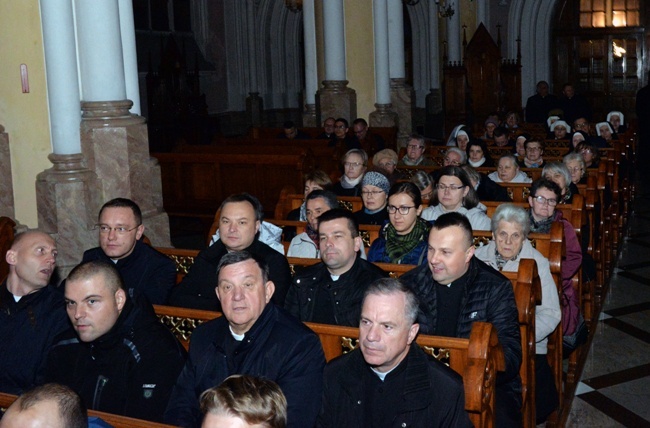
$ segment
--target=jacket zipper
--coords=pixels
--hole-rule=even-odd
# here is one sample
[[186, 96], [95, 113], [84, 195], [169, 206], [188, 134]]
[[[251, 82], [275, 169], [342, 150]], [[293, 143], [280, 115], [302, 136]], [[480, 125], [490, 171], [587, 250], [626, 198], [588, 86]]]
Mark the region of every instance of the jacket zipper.
[[108, 382], [109, 379], [102, 375], [99, 375], [97, 381], [94, 394], [93, 400], [93, 404], [92, 408], [95, 410], [99, 410], [100, 400], [101, 402], [101, 396], [103, 389]]

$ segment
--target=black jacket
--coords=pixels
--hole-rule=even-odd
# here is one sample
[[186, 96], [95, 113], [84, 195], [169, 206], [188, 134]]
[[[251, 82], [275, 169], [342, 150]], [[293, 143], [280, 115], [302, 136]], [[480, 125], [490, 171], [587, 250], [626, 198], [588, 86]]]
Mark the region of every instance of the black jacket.
[[368, 285], [377, 279], [389, 276], [382, 269], [367, 261], [357, 257], [354, 264], [349, 271], [341, 275], [337, 281], [333, 281], [326, 265], [322, 262], [304, 269], [296, 273], [286, 298], [285, 307], [290, 313], [302, 321], [313, 322], [313, 318], [319, 287], [326, 289], [330, 296], [333, 306], [333, 310], [337, 325], [354, 326], [358, 327], [359, 323], [363, 294]]
[[288, 427], [302, 428], [314, 426], [321, 402], [322, 388], [322, 376], [325, 360], [321, 344], [316, 334], [285, 311], [269, 303], [243, 339], [230, 354], [226, 350], [233, 341], [227, 320], [224, 316], [202, 324], [193, 332], [188, 360], [177, 382], [165, 413], [165, 422], [184, 427], [200, 427], [202, 417], [199, 407], [199, 396], [205, 389], [218, 385], [231, 374], [247, 374], [264, 377], [277, 382], [286, 397], [288, 405]]
[[358, 224], [371, 225], [382, 225], [389, 220], [388, 213], [387, 209], [385, 208], [378, 212], [373, 214], [366, 213], [364, 209], [354, 212], [353, 215]]
[[5, 281], [0, 287], [0, 368], [0, 391], [7, 393], [19, 395], [36, 385], [38, 373], [44, 363], [46, 356], [56, 337], [69, 326], [62, 293], [51, 285], [24, 296], [17, 303], [8, 289]]
[[86, 406], [90, 409], [153, 421], [160, 421], [177, 377], [185, 361], [185, 350], [169, 330], [159, 322], [149, 303], [145, 301], [136, 302], [128, 298], [114, 326], [109, 332], [92, 342], [86, 343], [80, 341], [75, 331], [71, 328], [60, 336], [48, 355], [45, 374], [45, 382], [54, 382], [66, 385], [78, 392]]
[[[220, 260], [227, 252], [226, 246], [219, 240], [199, 253], [189, 271], [180, 284], [173, 289], [169, 299], [169, 305], [176, 306], [216, 311], [221, 311], [221, 305], [216, 295], [215, 288], [217, 284], [217, 267]], [[286, 294], [291, 282], [291, 272], [286, 258], [281, 254], [256, 238], [246, 250], [264, 259], [269, 266], [269, 279], [275, 284], [275, 291], [271, 300], [279, 306], [283, 307]]]
[[[407, 364], [399, 380], [395, 379], [402, 399], [394, 403], [396, 416], [394, 420], [384, 422], [383, 427], [471, 427], [472, 425], [465, 410], [465, 403], [463, 382], [460, 376], [438, 361], [430, 360], [417, 344], [413, 343], [405, 360], [400, 364]], [[365, 385], [364, 376], [376, 376], [370, 369], [363, 358], [362, 352], [358, 349], [330, 362], [324, 370], [323, 403], [317, 424], [318, 428], [354, 428], [371, 426], [369, 417], [364, 415]], [[391, 374], [389, 373], [385, 381], [388, 387]]]
[[507, 189], [492, 180], [482, 173], [478, 173], [480, 174], [480, 182], [476, 191], [480, 201], [491, 201], [512, 202], [511, 198], [508, 196]]
[[[125, 287], [129, 290], [129, 295], [134, 296], [133, 291], [145, 296], [153, 304], [165, 305], [170, 292], [176, 281], [176, 267], [173, 261], [168, 257], [140, 241], [137, 241], [133, 251], [129, 256], [119, 260], [114, 264], [120, 273], [124, 282]], [[108, 262], [112, 262], [100, 247], [85, 251], [82, 261], [101, 260]]]

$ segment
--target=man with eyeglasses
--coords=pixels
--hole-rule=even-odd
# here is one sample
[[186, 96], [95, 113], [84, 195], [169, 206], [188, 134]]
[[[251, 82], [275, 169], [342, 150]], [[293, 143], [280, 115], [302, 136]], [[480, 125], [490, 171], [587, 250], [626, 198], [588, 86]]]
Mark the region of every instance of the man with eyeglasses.
[[401, 166], [436, 166], [432, 159], [424, 157], [424, 154], [426, 149], [426, 145], [424, 137], [418, 134], [412, 134], [409, 139], [406, 149], [406, 154], [400, 161], [398, 165]]
[[331, 147], [335, 147], [336, 157], [340, 158], [342, 154], [352, 149], [361, 147], [357, 139], [348, 134], [349, 128], [349, 122], [344, 118], [337, 118], [334, 127], [334, 136], [328, 145]]
[[428, 239], [428, 263], [417, 267], [403, 275], [400, 279], [409, 285], [420, 301], [420, 333], [452, 337], [469, 338], [472, 323], [478, 321], [492, 323], [496, 330], [499, 342], [503, 348], [505, 359], [505, 371], [498, 373], [496, 381], [496, 427], [521, 427], [521, 384], [519, 370], [522, 358], [518, 314], [511, 282], [501, 274], [474, 256], [473, 231], [467, 217], [457, 212], [440, 215], [431, 228]]
[[363, 245], [358, 229], [358, 225], [350, 211], [338, 208], [327, 211], [319, 217], [318, 226], [320, 253], [322, 262], [304, 269], [296, 273], [286, 298], [285, 309], [302, 321], [351, 326], [358, 326], [363, 293], [368, 285], [377, 279], [387, 277], [386, 273], [375, 265], [359, 257], [358, 253]]
[[176, 279], [176, 268], [174, 263], [171, 259], [141, 241], [146, 227], [142, 223], [142, 216], [140, 208], [134, 201], [124, 198], [116, 198], [105, 203], [99, 212], [99, 220], [97, 226], [100, 246], [86, 251], [83, 256], [82, 263], [93, 260], [101, 260], [113, 263], [122, 277], [126, 290], [131, 296], [142, 295], [148, 299], [151, 304], [165, 304]]

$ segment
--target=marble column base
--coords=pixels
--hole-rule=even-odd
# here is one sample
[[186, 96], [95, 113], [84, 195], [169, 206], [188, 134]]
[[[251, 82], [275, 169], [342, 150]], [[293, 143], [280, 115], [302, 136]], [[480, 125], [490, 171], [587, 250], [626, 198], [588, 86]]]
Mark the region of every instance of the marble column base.
[[250, 93], [246, 100], [246, 107], [247, 113], [250, 119], [252, 126], [257, 127], [261, 127], [263, 123], [262, 121], [263, 105], [263, 100], [256, 91], [252, 93]]
[[369, 114], [369, 127], [392, 127], [399, 126], [399, 118], [396, 112], [392, 108], [392, 104], [375, 104], [376, 110]]
[[38, 174], [36, 180], [36, 193], [39, 229], [50, 234], [56, 240], [59, 254], [57, 260], [60, 277], [65, 278], [70, 270], [80, 262], [84, 251], [97, 245], [97, 232], [92, 230], [95, 223], [101, 202], [98, 198], [96, 174], [87, 168], [82, 153], [65, 155], [49, 154], [48, 159], [53, 163], [52, 167]]
[[350, 123], [357, 118], [357, 102], [356, 91], [347, 87], [348, 81], [323, 81], [323, 88], [319, 89], [316, 96], [317, 114], [318, 121], [321, 122], [327, 117], [346, 118]]
[[320, 127], [320, 124], [317, 118], [316, 113], [316, 104], [305, 104], [305, 110], [302, 115], [303, 127]]
[[412, 87], [406, 84], [405, 79], [401, 78], [391, 79], [391, 98], [392, 110], [396, 112], [399, 118], [399, 123], [397, 147], [399, 148], [407, 145], [409, 137], [414, 131], [414, 117], [413, 117], [415, 106], [415, 93]]
[[81, 146], [88, 168], [95, 173], [98, 179], [95, 191], [100, 202], [94, 214], [95, 219], [102, 204], [114, 198], [121, 197], [132, 199], [140, 206], [143, 216], [143, 222], [146, 228], [145, 234], [154, 246], [171, 246], [168, 217], [163, 208], [161, 174], [158, 161], [150, 156], [149, 150], [147, 126], [143, 117], [129, 113], [132, 102], [127, 100], [104, 102], [82, 102]]
[[15, 213], [14, 194], [12, 172], [10, 150], [9, 141], [9, 137], [2, 125], [0, 125], [0, 216], [4, 216], [9, 217], [15, 220]]

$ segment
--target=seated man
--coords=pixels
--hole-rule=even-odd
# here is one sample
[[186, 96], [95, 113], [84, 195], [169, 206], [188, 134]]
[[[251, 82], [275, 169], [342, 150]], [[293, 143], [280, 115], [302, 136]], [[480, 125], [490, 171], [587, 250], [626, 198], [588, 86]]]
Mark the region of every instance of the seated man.
[[320, 253], [318, 231], [318, 219], [320, 215], [332, 209], [340, 207], [336, 195], [332, 191], [319, 190], [315, 190], [308, 194], [305, 200], [306, 208], [307, 226], [306, 231], [296, 236], [292, 239], [287, 253], [287, 257], [315, 258], [320, 258]]
[[494, 145], [498, 147], [504, 147], [509, 146], [514, 148], [514, 144], [509, 138], [509, 133], [507, 129], [503, 127], [499, 126], [494, 131], [493, 135]]
[[438, 217], [431, 229], [428, 242], [428, 265], [422, 265], [403, 275], [401, 279], [412, 287], [419, 299], [421, 308], [420, 331], [425, 334], [465, 338], [469, 337], [472, 323], [476, 321], [491, 322], [495, 328], [505, 356], [505, 372], [499, 372], [496, 384], [496, 427], [520, 426], [522, 421], [520, 409], [522, 400], [519, 372], [522, 358], [518, 313], [511, 282], [501, 274], [476, 258], [474, 252], [472, 229], [466, 217], [458, 213], [448, 213]]
[[287, 423], [287, 402], [285, 397], [278, 385], [270, 380], [247, 375], [232, 375], [218, 386], [208, 389], [201, 394], [200, 400], [201, 412], [206, 415], [203, 420], [202, 428], [246, 427], [285, 428]]
[[200, 252], [182, 282], [173, 289], [169, 301], [169, 305], [216, 311], [221, 311], [220, 303], [214, 292], [214, 288], [217, 281], [216, 269], [222, 257], [229, 252], [245, 250], [254, 254], [264, 259], [270, 267], [270, 280], [274, 282], [276, 290], [273, 300], [278, 306], [283, 306], [286, 293], [291, 283], [291, 273], [286, 257], [258, 239], [258, 234], [264, 214], [262, 206], [257, 198], [247, 193], [243, 193], [230, 196], [224, 200], [219, 209], [220, 214], [219, 227], [220, 239], [212, 245]]
[[89, 423], [86, 409], [78, 395], [68, 387], [56, 384], [47, 384], [35, 388], [18, 397], [5, 412], [0, 421], [0, 428], [14, 428], [18, 427], [35, 428], [89, 428]]
[[298, 139], [296, 140], [310, 139], [310, 136], [304, 132], [298, 129], [293, 121], [286, 121], [283, 125], [283, 133], [280, 133], [278, 136], [279, 139]]
[[136, 293], [143, 295], [153, 304], [165, 304], [170, 292], [176, 281], [176, 268], [174, 262], [169, 258], [141, 241], [145, 228], [142, 222], [142, 215], [139, 206], [130, 199], [122, 198], [116, 198], [104, 204], [99, 213], [99, 221], [96, 227], [99, 232], [99, 239], [100, 247], [93, 248], [86, 251], [83, 256], [82, 263], [93, 260], [112, 261], [122, 277], [127, 291], [132, 296]]
[[406, 155], [399, 161], [398, 166], [436, 166], [433, 160], [424, 156], [426, 145], [424, 137], [418, 134], [412, 134], [408, 142], [406, 149]]
[[359, 318], [361, 298], [366, 287], [375, 280], [387, 276], [385, 272], [373, 264], [359, 257], [358, 252], [363, 244], [358, 231], [358, 226], [352, 214], [347, 210], [338, 208], [326, 212], [320, 216], [318, 223], [319, 243], [322, 262], [299, 271], [294, 277], [285, 305], [288, 311], [302, 321], [352, 326], [356, 326]]
[[55, 241], [47, 234], [39, 231], [26, 231], [15, 236], [14, 242], [6, 254], [5, 259], [9, 266], [9, 274], [0, 287], [0, 368], [0, 392], [18, 395], [36, 385], [38, 372], [56, 336], [68, 327], [68, 322], [65, 314], [63, 296], [50, 281], [56, 265], [57, 250]]
[[335, 138], [335, 134], [334, 132], [336, 119], [333, 117], [327, 117], [323, 123], [323, 132], [316, 137], [318, 139], [325, 139], [330, 140]]
[[380, 279], [370, 285], [364, 294], [359, 329], [359, 348], [330, 362], [324, 372], [323, 404], [317, 427], [360, 427], [399, 426], [428, 427], [472, 427], [465, 409], [464, 387], [462, 377], [435, 359], [430, 359], [415, 342], [419, 327], [417, 323], [418, 301], [414, 293], [398, 279]]
[[382, 137], [368, 130], [368, 124], [364, 118], [358, 118], [353, 121], [353, 131], [358, 142], [361, 148], [371, 157], [379, 151], [385, 149], [386, 143]]
[[185, 350], [169, 330], [160, 323], [148, 304], [139, 297], [132, 299], [126, 292], [118, 271], [113, 265], [102, 261], [90, 261], [79, 265], [72, 270], [65, 284], [66, 308], [72, 327], [58, 337], [48, 355], [45, 371], [45, 381], [67, 385], [80, 395], [87, 408], [115, 414], [153, 421], [160, 421], [176, 379], [185, 362]]
[[272, 380], [279, 385], [288, 402], [288, 427], [313, 427], [320, 407], [322, 390], [322, 374], [325, 361], [323, 350], [316, 334], [285, 311], [270, 303], [275, 287], [273, 282], [269, 280], [269, 267], [263, 259], [247, 251], [236, 251], [223, 255], [217, 269], [216, 293], [223, 309], [223, 316], [202, 324], [193, 331], [188, 360], [176, 383], [165, 414], [165, 423], [187, 427], [199, 426], [201, 419], [199, 396], [202, 391], [219, 384], [232, 374], [249, 374]]

